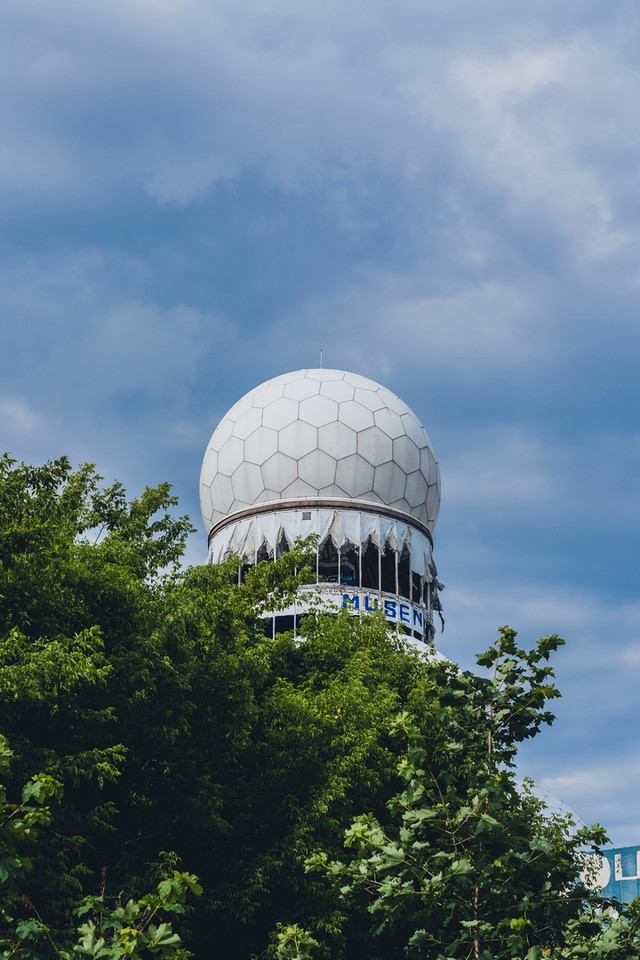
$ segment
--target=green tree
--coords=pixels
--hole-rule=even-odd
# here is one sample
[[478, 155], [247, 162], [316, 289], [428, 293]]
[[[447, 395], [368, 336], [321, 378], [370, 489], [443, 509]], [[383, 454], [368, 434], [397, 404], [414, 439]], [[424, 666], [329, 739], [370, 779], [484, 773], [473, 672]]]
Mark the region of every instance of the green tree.
[[285, 603], [310, 574], [308, 549], [297, 547], [276, 563], [259, 564], [239, 585], [236, 561], [177, 572], [176, 567], [190, 524], [168, 513], [176, 504], [165, 484], [129, 502], [119, 483], [105, 488], [91, 466], [73, 470], [65, 458], [36, 468], [1, 459], [0, 468], [0, 722], [16, 752], [10, 787], [16, 790], [34, 768], [64, 783], [64, 798], [51, 812], [51, 824], [40, 842], [22, 892], [59, 938], [76, 929], [69, 905], [105, 885], [109, 896], [125, 890], [134, 902], [156, 883], [160, 850], [171, 850], [200, 877], [204, 891], [200, 907], [178, 927], [201, 956], [209, 950], [212, 928], [221, 950], [246, 958], [267, 951], [274, 918], [293, 908], [298, 919], [323, 929], [326, 956], [340, 957], [367, 932], [360, 918], [346, 923], [337, 895], [304, 871], [304, 860], [320, 842], [339, 853], [343, 823], [364, 807], [385, 815], [383, 799], [397, 784], [397, 745], [388, 733], [389, 722], [425, 681], [425, 665], [389, 633], [383, 618], [309, 617], [305, 644], [290, 635], [266, 638], [259, 612], [267, 605]]
[[[530, 653], [518, 650], [510, 630], [483, 659], [494, 675], [482, 679], [421, 657], [390, 631], [383, 617], [308, 615], [302, 641], [291, 634], [266, 637], [260, 610], [289, 601], [297, 587], [310, 578], [309, 549], [301, 544], [276, 563], [261, 563], [238, 584], [238, 561], [180, 571], [178, 567], [190, 521], [171, 515], [176, 502], [164, 483], [129, 501], [119, 483], [104, 487], [91, 466], [73, 470], [65, 458], [37, 468], [18, 464], [0, 458], [0, 726], [15, 751], [6, 794], [17, 797], [34, 770], [64, 786], [64, 796], [45, 813], [49, 821], [31, 852], [32, 870], [15, 873], [10, 915], [28, 932], [41, 916], [59, 949], [71, 950], [78, 930], [72, 904], [89, 896], [85, 950], [118, 951], [130, 925], [140, 946], [169, 919], [149, 919], [157, 900], [144, 900], [163, 878], [158, 864], [167, 850], [200, 877], [203, 893], [195, 912], [167, 904], [174, 928], [146, 946], [161, 956], [187, 942], [199, 957], [210, 955], [212, 936], [220, 953], [240, 958], [301, 956], [310, 950], [325, 960], [365, 955], [371, 960], [401, 957], [407, 944], [419, 956], [507, 955], [548, 946], [579, 951], [585, 927], [578, 891], [570, 892], [582, 837], [568, 840], [564, 825], [543, 815], [534, 797], [515, 789], [512, 766], [518, 744], [552, 719], [544, 704], [556, 695], [547, 659], [559, 641], [551, 637]], [[603, 921], [598, 936], [603, 951], [614, 927], [635, 936], [633, 915]], [[338, 884], [327, 884], [322, 872], [305, 872], [305, 862], [319, 848]], [[349, 836], [351, 860], [344, 862], [344, 825], [360, 817]], [[135, 925], [116, 912], [127, 908]], [[278, 917], [288, 924], [274, 931]]]
[[630, 960], [640, 957], [640, 898], [627, 905], [588, 904], [582, 913], [568, 923], [565, 932], [565, 944], [559, 956], [561, 960]]
[[[549, 815], [533, 794], [517, 787], [513, 770], [518, 744], [554, 720], [546, 704], [558, 695], [548, 657], [563, 641], [554, 636], [542, 638], [531, 652], [517, 647], [515, 632], [504, 627], [495, 645], [477, 659], [480, 666], [490, 668], [490, 676], [477, 676], [447, 664], [434, 665], [429, 678], [431, 709], [400, 714], [393, 728], [407, 743], [399, 768], [404, 787], [388, 803], [392, 826], [382, 824], [372, 813], [357, 818], [346, 832], [346, 846], [352, 857], [336, 861], [324, 852], [310, 859], [309, 867], [328, 872], [354, 910], [365, 909], [371, 917], [373, 932], [393, 950], [400, 939], [408, 956], [433, 960], [476, 958], [483, 960], [537, 959], [550, 949], [555, 956], [580, 932], [588, 892], [577, 880], [585, 848], [597, 848], [607, 839], [600, 827], [576, 830], [565, 818]], [[567, 956], [580, 956], [577, 944]]]
[[[76, 937], [68, 930], [66, 938], [78, 942], [64, 946], [64, 934], [55, 941], [50, 930], [39, 915], [25, 919], [14, 917], [15, 906], [25, 900], [21, 887], [32, 866], [31, 853], [50, 821], [50, 800], [60, 801], [63, 787], [48, 775], [38, 774], [22, 787], [21, 802], [13, 803], [8, 799], [4, 784], [0, 783], [0, 949], [4, 958], [20, 957], [24, 960], [44, 960], [45, 956], [68, 960], [77, 955], [113, 960], [128, 957], [137, 960], [156, 955], [177, 960], [184, 960], [193, 955], [182, 946], [181, 938], [161, 915], [173, 916], [184, 912], [188, 892], [198, 895], [202, 892], [195, 876], [176, 871], [159, 882], [156, 893], [109, 906], [104, 896], [86, 898], [75, 913], [82, 920]], [[0, 737], [0, 777], [5, 778], [9, 771], [12, 753], [4, 737]]]
[[338, 853], [342, 842], [342, 824], [365, 805], [384, 815], [383, 797], [399, 783], [396, 770], [398, 746], [388, 732], [390, 720], [407, 703], [412, 691], [424, 682], [428, 666], [390, 634], [383, 617], [310, 616], [303, 625], [304, 643], [290, 634], [268, 638], [254, 612], [255, 603], [274, 586], [255, 582], [261, 577], [289, 579], [285, 563], [300, 570], [303, 559], [293, 551], [277, 564], [262, 564], [238, 587], [237, 566], [191, 570], [175, 589], [173, 614], [164, 624], [182, 650], [192, 643], [191, 697], [195, 706], [180, 756], [171, 773], [184, 806], [180, 816], [170, 807], [162, 811], [168, 842], [203, 880], [202, 934], [194, 927], [194, 947], [206, 949], [206, 925], [215, 926], [219, 948], [246, 957], [264, 952], [275, 918], [294, 909], [296, 922], [322, 928], [325, 939], [324, 956], [336, 958], [351, 955], [354, 942], [363, 946], [368, 932], [359, 917], [346, 925], [337, 895], [303, 869], [307, 858], [320, 841]]
[[136, 900], [131, 898], [124, 902], [118, 901], [110, 907], [103, 896], [86, 898], [76, 911], [77, 917], [83, 921], [80, 925], [78, 942], [71, 948], [58, 950], [56, 955], [62, 960], [71, 960], [75, 957], [92, 957], [98, 960], [120, 960], [124, 957], [140, 960], [149, 957], [171, 958], [175, 960], [186, 960], [194, 954], [183, 946], [180, 935], [173, 930], [171, 922], [162, 918], [166, 914], [170, 919], [185, 912], [186, 897], [190, 893], [200, 896], [202, 890], [195, 875], [175, 871], [158, 883], [156, 892], [147, 894]]
[[[138, 699], [149, 703], [147, 736], [162, 742], [163, 731], [157, 732], [153, 710], [173, 678], [164, 653], [152, 643], [153, 628], [160, 615], [166, 584], [173, 579], [190, 525], [186, 518], [174, 518], [166, 511], [176, 505], [167, 484], [143, 492], [142, 496], [129, 502], [120, 483], [105, 488], [90, 465], [73, 470], [65, 457], [37, 468], [16, 463], [6, 456], [0, 458], [0, 729], [8, 736], [15, 754], [7, 789], [16, 792], [34, 769], [64, 784], [64, 800], [50, 811], [51, 825], [41, 838], [24, 895], [55, 929], [67, 929], [72, 902], [97, 885], [110, 839], [115, 839], [118, 819], [131, 804], [131, 797], [116, 792], [128, 763], [141, 764], [131, 732], [140, 715]], [[123, 859], [123, 845], [115, 842], [116, 857]], [[157, 669], [151, 682], [148, 675], [155, 661]], [[142, 661], [147, 671], [135, 672]]]
[[22, 788], [20, 801], [12, 803], [3, 782], [9, 773], [12, 753], [5, 737], [0, 735], [0, 948], [3, 957], [10, 957], [20, 953], [28, 960], [29, 951], [24, 945], [42, 934], [44, 926], [35, 919], [16, 919], [15, 912], [22, 899], [22, 883], [32, 864], [31, 857], [41, 830], [49, 823], [50, 817], [49, 801], [61, 797], [62, 786], [49, 776], [41, 774], [32, 777]]

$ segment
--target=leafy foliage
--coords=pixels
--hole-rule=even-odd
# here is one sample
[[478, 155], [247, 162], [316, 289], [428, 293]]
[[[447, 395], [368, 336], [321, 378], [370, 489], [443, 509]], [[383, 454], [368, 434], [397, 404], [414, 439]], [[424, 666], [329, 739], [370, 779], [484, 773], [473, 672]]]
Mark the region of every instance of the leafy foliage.
[[[17, 952], [16, 942], [20, 943], [40, 934], [41, 924], [32, 919], [16, 923], [14, 913], [22, 898], [21, 883], [32, 865], [31, 854], [35, 849], [35, 842], [41, 830], [50, 822], [49, 800], [58, 799], [62, 791], [61, 785], [49, 776], [41, 774], [32, 777], [22, 788], [20, 801], [16, 804], [8, 798], [5, 785], [0, 782], [0, 947], [3, 951], [2, 956], [9, 957]], [[4, 780], [9, 772], [12, 753], [5, 737], [0, 736], [0, 775]]]
[[153, 923], [162, 914], [176, 915], [184, 912], [188, 892], [200, 896], [202, 889], [194, 875], [174, 871], [172, 876], [161, 880], [155, 894], [147, 894], [138, 900], [130, 899], [123, 903], [118, 902], [112, 909], [108, 909], [104, 897], [87, 897], [75, 913], [80, 918], [86, 918], [79, 928], [79, 941], [73, 948], [73, 953], [65, 950], [59, 952], [60, 960], [72, 960], [74, 955], [115, 960], [125, 957], [136, 958], [154, 956], [184, 960], [194, 954], [183, 947], [179, 934], [173, 931], [171, 922]]
[[[265, 636], [259, 610], [285, 603], [310, 574], [309, 551], [301, 546], [277, 562], [257, 565], [239, 585], [235, 560], [219, 567], [201, 566], [179, 575], [173, 568], [191, 525], [167, 515], [174, 502], [165, 484], [128, 504], [120, 484], [103, 489], [92, 467], [72, 470], [65, 458], [35, 469], [2, 459], [0, 470], [0, 726], [11, 739], [16, 758], [10, 784], [15, 790], [34, 768], [64, 783], [64, 800], [55, 808], [21, 892], [46, 921], [57, 941], [75, 928], [70, 904], [104, 886], [111, 897], [126, 889], [134, 903], [153, 882], [161, 850], [171, 849], [200, 877], [204, 891], [198, 912], [180, 917], [180, 929], [199, 953], [207, 954], [213, 924], [220, 949], [240, 957], [267, 951], [275, 918], [295, 903], [299, 919], [323, 930], [327, 954], [337, 958], [365, 935], [360, 919], [346, 924], [337, 896], [304, 870], [304, 861], [321, 839], [339, 853], [343, 823], [364, 806], [385, 813], [380, 798], [397, 783], [397, 751], [387, 726], [425, 674], [425, 666], [389, 635], [384, 619], [310, 617], [305, 644], [286, 634], [274, 640]], [[31, 922], [30, 908], [23, 908], [21, 920]]]
[[[177, 570], [190, 522], [170, 514], [176, 502], [165, 483], [128, 502], [121, 484], [103, 487], [92, 466], [72, 470], [66, 458], [33, 468], [0, 457], [0, 728], [13, 746], [0, 738], [0, 904], [4, 955], [36, 960], [60, 957], [177, 957], [210, 955], [213, 935], [218, 953], [236, 957], [394, 960], [407, 955], [428, 958], [634, 957], [638, 950], [638, 908], [601, 914], [581, 904], [587, 892], [574, 885], [581, 848], [604, 841], [602, 831], [570, 832], [567, 823], [547, 815], [534, 795], [515, 788], [513, 765], [519, 744], [553, 720], [546, 704], [558, 695], [547, 659], [562, 641], [545, 637], [533, 651], [520, 650], [508, 628], [479, 661], [492, 675], [479, 677], [419, 656], [391, 633], [381, 614], [366, 617], [309, 615], [303, 627], [304, 642], [291, 634], [265, 637], [260, 610], [287, 605], [299, 585], [310, 580], [310, 547], [301, 544], [276, 563], [258, 564], [239, 584], [237, 562]], [[190, 911], [184, 898], [202, 887], [198, 910]], [[179, 872], [179, 859], [195, 873]]]
[[[86, 898], [76, 912], [77, 918], [85, 918], [79, 929], [79, 940], [74, 946], [61, 944], [63, 937], [55, 937], [20, 889], [20, 885], [33, 865], [27, 853], [50, 820], [50, 809], [46, 801], [62, 799], [62, 786], [50, 777], [41, 774], [33, 777], [22, 789], [22, 800], [17, 806], [8, 801], [4, 786], [0, 786], [0, 946], [4, 958], [21, 957], [25, 960], [42, 960], [47, 957], [69, 960], [78, 955], [113, 960], [128, 957], [140, 960], [151, 955], [184, 960], [193, 955], [182, 946], [181, 938], [167, 921], [153, 923], [160, 914], [180, 914], [184, 912], [187, 893], [198, 895], [203, 891], [195, 876], [177, 871], [159, 882], [156, 894], [148, 894], [136, 901], [132, 899], [108, 909], [104, 896]], [[5, 776], [9, 770], [11, 752], [4, 737], [0, 737], [0, 773]], [[13, 907], [24, 902], [37, 916], [17, 921], [13, 914]]]
[[[407, 748], [398, 768], [405, 787], [388, 802], [394, 828], [385, 828], [374, 815], [360, 816], [346, 832], [345, 846], [353, 852], [351, 860], [331, 860], [324, 852], [309, 859], [309, 868], [325, 870], [354, 908], [365, 905], [373, 920], [373, 930], [379, 937], [399, 937], [408, 956], [441, 960], [446, 957], [510, 960], [516, 956], [534, 960], [546, 950], [563, 951], [569, 935], [578, 935], [588, 891], [577, 882], [582, 852], [589, 847], [596, 849], [607, 839], [602, 828], [573, 830], [571, 822], [545, 813], [543, 806], [530, 792], [517, 789], [512, 770], [518, 744], [554, 719], [545, 704], [558, 695], [547, 660], [561, 642], [557, 637], [544, 637], [531, 652], [518, 648], [514, 631], [504, 627], [497, 643], [477, 660], [492, 671], [488, 678], [460, 672], [451, 665], [439, 665], [431, 673], [436, 710], [431, 712], [428, 725], [404, 712], [394, 723], [394, 732], [406, 738]], [[610, 922], [601, 931], [606, 940], [615, 936]]]
[[303, 929], [296, 924], [287, 926], [280, 925], [277, 931], [276, 936], [277, 943], [276, 956], [277, 960], [304, 960], [304, 958], [309, 956], [309, 952], [318, 946], [318, 942]]
[[[295, 903], [298, 919], [320, 924], [328, 939], [327, 956], [340, 957], [351, 936], [359, 939], [359, 919], [347, 933], [341, 932], [343, 918], [336, 895], [304, 872], [304, 861], [321, 839], [340, 850], [343, 820], [354, 815], [362, 804], [378, 807], [377, 797], [396, 784], [396, 751], [387, 726], [426, 667], [389, 637], [383, 618], [357, 621], [345, 613], [342, 617], [312, 616], [304, 626], [304, 643], [287, 634], [267, 639], [258, 623], [229, 614], [260, 592], [250, 578], [226, 600], [219, 580], [223, 571], [210, 568], [191, 572], [177, 591], [175, 610], [181, 613], [169, 627], [194, 637], [197, 668], [190, 691], [198, 706], [190, 719], [189, 746], [181, 752], [181, 764], [173, 767], [179, 794], [186, 800], [182, 819], [165, 824], [170, 843], [204, 880], [205, 906], [222, 942], [244, 957], [264, 949], [275, 918]], [[194, 589], [200, 582], [218, 580], [217, 590]], [[207, 650], [199, 652], [204, 637]]]
[[69, 929], [70, 907], [107, 862], [103, 851], [114, 834], [117, 818], [128, 802], [115, 799], [134, 746], [128, 727], [139, 715], [132, 706], [151, 692], [133, 674], [135, 661], [161, 659], [149, 640], [161, 611], [165, 584], [172, 581], [190, 524], [186, 518], [174, 518], [164, 511], [176, 505], [167, 485], [145, 490], [141, 497], [128, 503], [120, 483], [103, 489], [92, 466], [72, 470], [66, 457], [38, 468], [16, 463], [6, 456], [0, 458], [0, 728], [10, 739], [15, 756], [7, 787], [15, 792], [35, 768], [65, 785], [64, 801], [50, 810], [50, 827], [41, 837], [23, 898], [46, 916], [53, 929]]
[[565, 945], [560, 956], [562, 960], [578, 960], [578, 958], [590, 960], [631, 960], [640, 956], [640, 899], [636, 899], [626, 906], [588, 906], [580, 915], [568, 922], [565, 932]]

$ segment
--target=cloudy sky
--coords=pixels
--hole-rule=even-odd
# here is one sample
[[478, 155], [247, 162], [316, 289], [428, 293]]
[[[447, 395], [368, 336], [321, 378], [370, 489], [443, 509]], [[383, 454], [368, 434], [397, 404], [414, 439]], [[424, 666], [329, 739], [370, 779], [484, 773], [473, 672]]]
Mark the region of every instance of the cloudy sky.
[[[435, 542], [448, 622], [439, 649], [468, 667], [506, 622], [530, 645], [540, 634], [560, 633], [568, 644], [555, 660], [562, 699], [555, 726], [523, 751], [521, 768], [588, 822], [601, 821], [617, 844], [640, 843], [638, 708], [640, 669], [639, 533], [640, 187], [640, 13], [632, 0], [515, 3], [511, 0], [356, 0], [305, 5], [293, 0], [56, 0], [9, 0], [3, 11], [3, 347], [0, 357], [0, 446], [33, 463], [66, 453], [76, 462], [94, 461], [107, 480], [122, 479], [133, 496], [145, 485], [170, 480], [185, 510], [200, 524], [197, 484], [204, 447], [222, 414], [251, 386], [288, 370], [323, 365], [365, 373], [402, 396], [426, 425], [441, 463], [443, 504]], [[190, 541], [189, 562], [202, 562], [207, 544], [203, 530]]]

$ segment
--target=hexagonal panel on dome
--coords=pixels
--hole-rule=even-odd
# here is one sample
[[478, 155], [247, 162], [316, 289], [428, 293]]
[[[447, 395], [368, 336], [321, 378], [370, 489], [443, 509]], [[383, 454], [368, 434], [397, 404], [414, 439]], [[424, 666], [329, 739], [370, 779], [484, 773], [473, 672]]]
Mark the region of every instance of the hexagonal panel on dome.
[[378, 410], [384, 408], [384, 403], [380, 397], [376, 390], [359, 387], [355, 389], [354, 401], [372, 411]]
[[232, 488], [234, 495], [234, 499], [242, 501], [245, 506], [254, 503], [256, 498], [263, 488], [263, 481], [260, 466], [256, 465], [252, 463], [244, 462], [235, 470], [231, 477]]
[[363, 388], [371, 390], [377, 390], [379, 386], [376, 382], [362, 375], [351, 372], [345, 372], [344, 377], [348, 382], [356, 388]]
[[201, 484], [204, 486], [210, 486], [212, 480], [218, 470], [218, 451], [210, 446], [207, 450], [204, 457], [201, 472]]
[[425, 525], [428, 529], [432, 531], [434, 526], [434, 523], [428, 514], [426, 504], [422, 504], [412, 508], [411, 515], [418, 521]]
[[318, 491], [316, 487], [309, 484], [297, 477], [292, 483], [287, 486], [282, 492], [283, 498], [296, 498], [315, 497], [318, 495]]
[[262, 422], [264, 426], [270, 427], [279, 430], [289, 423], [295, 421], [298, 417], [298, 401], [289, 398], [281, 397], [263, 406]]
[[347, 456], [356, 452], [357, 446], [357, 436], [356, 432], [345, 424], [339, 421], [335, 421], [324, 425], [318, 429], [318, 447], [338, 459]]
[[401, 499], [404, 495], [406, 479], [406, 474], [396, 463], [389, 462], [375, 468], [374, 481], [374, 491], [379, 495], [383, 502], [390, 504], [397, 500]]
[[336, 470], [336, 462], [334, 458], [328, 454], [320, 450], [315, 450], [298, 460], [298, 475], [304, 481], [317, 488], [324, 487], [334, 482]]
[[348, 496], [355, 498], [360, 498], [373, 490], [374, 470], [373, 466], [359, 455], [355, 454], [339, 460], [336, 470], [336, 483], [345, 490]]
[[405, 492], [405, 496], [411, 507], [413, 508], [426, 503], [428, 489], [428, 485], [424, 476], [420, 470], [416, 470], [407, 476]]
[[263, 463], [278, 450], [279, 433], [275, 430], [267, 427], [261, 426], [245, 440], [244, 447], [244, 452], [245, 460], [252, 463], [260, 465]]
[[234, 499], [233, 490], [230, 477], [218, 474], [214, 479], [211, 485], [211, 501], [216, 512], [224, 515], [227, 513]]
[[[305, 455], [318, 447], [318, 428], [298, 419], [288, 424], [278, 432], [278, 449], [283, 453], [295, 459]], [[328, 429], [324, 426], [321, 430]]]
[[423, 447], [420, 452], [420, 468], [430, 483], [435, 481], [431, 475], [436, 463], [435, 458], [429, 447]]
[[233, 428], [235, 420], [227, 416], [221, 421], [211, 439], [210, 446], [215, 449], [219, 450], [226, 440], [232, 436]]
[[320, 387], [320, 394], [327, 396], [338, 402], [348, 401], [353, 399], [354, 395], [354, 387], [344, 380], [332, 380], [323, 382]]
[[256, 388], [252, 393], [252, 405], [258, 407], [263, 408], [283, 396], [284, 388], [283, 378], [278, 378], [279, 382], [275, 380], [270, 381]]
[[404, 425], [399, 414], [388, 408], [384, 408], [374, 413], [375, 423], [377, 427], [384, 431], [391, 439], [395, 439], [405, 434]]
[[278, 491], [271, 490], [265, 487], [256, 498], [254, 502], [257, 504], [259, 503], [277, 501], [281, 498], [281, 493]]
[[316, 395], [320, 392], [321, 384], [317, 381], [306, 377], [295, 380], [284, 385], [284, 396], [298, 401], [303, 400]]
[[406, 433], [413, 441], [419, 449], [426, 445], [428, 438], [422, 426], [412, 413], [406, 413], [401, 415], [401, 419]]
[[420, 452], [412, 440], [405, 435], [393, 440], [393, 459], [407, 474], [419, 469], [420, 465]]
[[337, 402], [325, 396], [318, 395], [304, 400], [300, 402], [300, 419], [316, 427], [320, 427], [337, 419], [338, 415], [338, 406]]
[[398, 397], [386, 388], [382, 386], [378, 386], [377, 391], [386, 408], [400, 415], [404, 413], [411, 412], [405, 403]]
[[282, 490], [297, 477], [297, 461], [281, 453], [277, 452], [264, 463], [261, 468], [265, 486], [271, 489]]
[[407, 514], [411, 514], [411, 508], [409, 502], [404, 498], [394, 501], [391, 505], [392, 508]]
[[371, 427], [358, 433], [357, 440], [357, 450], [360, 455], [375, 467], [392, 460], [393, 450], [392, 440], [385, 434], [376, 427]]
[[434, 524], [438, 514], [440, 501], [440, 492], [438, 486], [434, 484], [435, 485], [429, 487], [426, 504], [428, 515], [431, 520]]
[[318, 492], [320, 497], [327, 499], [337, 498], [341, 500], [347, 500], [351, 499], [347, 493], [342, 488], [336, 484], [332, 484], [325, 487], [320, 488]]
[[214, 504], [212, 498], [212, 492], [210, 486], [201, 486], [200, 493], [203, 515], [205, 511], [208, 516], [213, 515], [214, 509]]
[[231, 436], [221, 447], [218, 454], [218, 472], [223, 475], [230, 476], [239, 464], [243, 462], [244, 458], [244, 442], [238, 438]]
[[340, 404], [340, 421], [351, 427], [353, 430], [358, 432], [374, 425], [374, 419], [372, 411], [355, 400], [344, 402]]
[[262, 409], [251, 407], [238, 418], [233, 425], [232, 430], [232, 435], [240, 439], [244, 440], [260, 426], [262, 421]]

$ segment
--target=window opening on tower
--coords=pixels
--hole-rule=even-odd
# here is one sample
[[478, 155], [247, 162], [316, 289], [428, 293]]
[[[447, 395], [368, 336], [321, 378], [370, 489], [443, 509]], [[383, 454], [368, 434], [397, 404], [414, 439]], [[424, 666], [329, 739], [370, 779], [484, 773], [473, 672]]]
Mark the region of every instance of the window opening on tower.
[[339, 555], [336, 547], [329, 536], [320, 547], [318, 554], [318, 582], [335, 583], [339, 583]]
[[276, 558], [279, 559], [286, 553], [290, 551], [291, 548], [289, 544], [286, 536], [283, 531], [281, 535], [276, 548]]
[[360, 579], [359, 574], [359, 549], [351, 544], [345, 544], [340, 551], [340, 584], [348, 586], [359, 586]]
[[397, 572], [396, 567], [397, 555], [397, 551], [387, 547], [382, 555], [381, 560], [381, 591], [394, 594], [397, 594]]
[[[329, 603], [340, 603], [356, 610], [383, 609], [386, 617], [397, 628], [418, 638], [427, 639], [433, 632], [432, 611], [440, 611], [434, 565], [425, 566], [430, 554], [419, 534], [397, 524], [383, 531], [383, 525], [369, 524], [375, 531], [364, 533], [362, 520], [355, 524], [350, 514], [342, 517], [334, 512], [327, 518], [323, 538], [315, 552], [315, 583], [333, 588], [326, 594], [333, 598]], [[273, 520], [254, 531], [259, 535], [250, 538], [255, 528], [244, 527], [244, 543], [239, 536], [236, 540], [243, 558], [238, 567], [238, 581], [242, 584], [250, 567], [264, 560], [273, 562], [291, 550], [296, 526], [273, 515]], [[282, 619], [294, 615], [292, 610], [270, 618], [272, 629], [276, 632], [298, 628], [299, 620]], [[414, 609], [407, 607], [406, 603], [414, 604]]]
[[422, 603], [422, 581], [420, 575], [415, 572], [411, 572], [411, 600], [415, 603]]
[[362, 576], [361, 583], [363, 587], [372, 589], [379, 590], [379, 551], [377, 546], [369, 538], [363, 551], [361, 557], [361, 564]]
[[410, 564], [410, 555], [408, 547], [405, 545], [398, 557], [398, 594], [409, 599], [411, 598], [410, 581], [411, 577]]
[[273, 560], [274, 558], [273, 552], [267, 545], [263, 543], [258, 549], [256, 553], [256, 564], [261, 562], [265, 560]]

